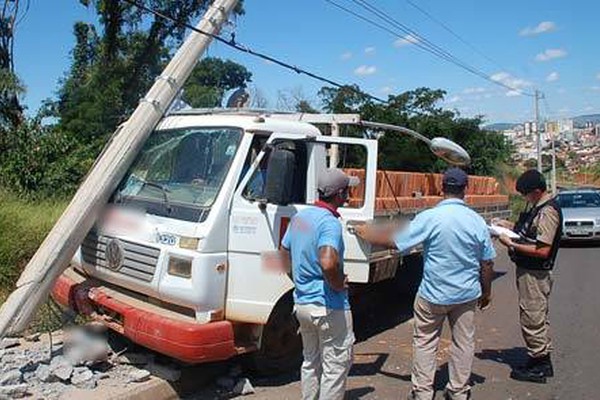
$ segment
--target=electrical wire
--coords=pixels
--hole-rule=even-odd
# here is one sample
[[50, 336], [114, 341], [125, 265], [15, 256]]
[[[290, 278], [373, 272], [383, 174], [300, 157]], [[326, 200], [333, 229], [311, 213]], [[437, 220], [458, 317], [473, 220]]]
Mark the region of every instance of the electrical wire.
[[[492, 78], [486, 73], [466, 63], [432, 42], [414, 30], [394, 19], [387, 13], [363, 0], [349, 0], [393, 27], [410, 36], [415, 39], [412, 43], [417, 47], [429, 53], [453, 64], [465, 70], [470, 73], [488, 81], [489, 82], [509, 90], [514, 91], [527, 96], [532, 96], [534, 95], [500, 81]], [[324, 0], [328, 3], [339, 9], [360, 19], [401, 39], [407, 39], [396, 31], [350, 9], [332, 0]]]
[[203, 35], [208, 36], [221, 43], [238, 51], [243, 52], [272, 63], [301, 75], [305, 75], [311, 78], [341, 89], [347, 89], [378, 102], [387, 103], [387, 101], [381, 98], [362, 91], [358, 90], [351, 86], [337, 82], [331, 79], [325, 77], [318, 74], [281, 60], [273, 56], [260, 52], [254, 50], [235, 41], [234, 34], [230, 40], [225, 39], [218, 35], [207, 32], [197, 28], [187, 23], [178, 20], [170, 16], [150, 8], [133, 0], [121, 0], [143, 11], [151, 14], [155, 16], [172, 22], [180, 27], [184, 27]]
[[502, 70], [508, 70], [505, 68], [496, 61], [481, 51], [475, 46], [473, 45], [456, 32], [449, 26], [439, 19], [434, 16], [429, 12], [422, 7], [410, 0], [405, 0], [408, 4], [420, 12], [432, 21], [439, 25], [458, 40], [465, 45], [492, 64], [498, 68]]

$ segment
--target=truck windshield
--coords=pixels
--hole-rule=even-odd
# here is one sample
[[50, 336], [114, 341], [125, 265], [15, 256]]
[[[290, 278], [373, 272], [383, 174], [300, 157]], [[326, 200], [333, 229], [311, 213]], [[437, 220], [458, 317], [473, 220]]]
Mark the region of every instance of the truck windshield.
[[115, 203], [141, 208], [147, 213], [191, 221], [201, 221], [205, 219], [217, 196], [237, 151], [243, 131], [236, 128], [204, 127], [202, 128], [186, 128], [155, 131], [148, 139], [142, 151], [119, 186], [113, 198]]

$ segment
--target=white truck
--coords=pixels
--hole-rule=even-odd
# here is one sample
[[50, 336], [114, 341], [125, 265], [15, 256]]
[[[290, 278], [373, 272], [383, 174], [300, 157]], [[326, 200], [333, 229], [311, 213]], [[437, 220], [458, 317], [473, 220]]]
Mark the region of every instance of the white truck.
[[[316, 180], [334, 151], [341, 159], [350, 157], [365, 170], [361, 205], [341, 208], [346, 248], [344, 270], [352, 284], [367, 284], [394, 276], [400, 256], [392, 251], [373, 249], [352, 234], [351, 221], [371, 221], [377, 217], [375, 210], [377, 159], [377, 140], [323, 135], [314, 124], [349, 124], [370, 126], [356, 115], [289, 114], [236, 109], [222, 110], [189, 110], [168, 115], [161, 121], [112, 197], [104, 216], [87, 235], [70, 266], [55, 283], [51, 294], [60, 304], [98, 320], [137, 343], [184, 362], [195, 363], [227, 359], [238, 354], [254, 352], [257, 366], [283, 368], [296, 363], [301, 349], [296, 322], [291, 313], [293, 282], [287, 274], [269, 270], [263, 264], [264, 255], [277, 249], [290, 219], [294, 214], [317, 199]], [[460, 147], [444, 139], [434, 139], [429, 146], [439, 155], [458, 162], [469, 157]], [[371, 129], [395, 129], [387, 125], [370, 124]]]

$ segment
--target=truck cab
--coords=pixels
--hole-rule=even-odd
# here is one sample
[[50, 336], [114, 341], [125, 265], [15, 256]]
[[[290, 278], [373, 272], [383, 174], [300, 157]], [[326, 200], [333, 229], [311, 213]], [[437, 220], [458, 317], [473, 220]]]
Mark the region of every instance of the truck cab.
[[[351, 221], [368, 221], [374, 218], [375, 190], [377, 163], [377, 140], [324, 136], [314, 124], [302, 121], [307, 115], [245, 110], [190, 110], [168, 115], [160, 122], [111, 198], [105, 212], [85, 238], [70, 266], [53, 287], [53, 296], [61, 304], [96, 319], [140, 344], [185, 362], [194, 363], [226, 359], [241, 353], [254, 352], [273, 363], [284, 360], [295, 362], [300, 344], [292, 311], [293, 282], [288, 274], [265, 268], [264, 257], [278, 248], [291, 216], [317, 199], [317, 175], [327, 167], [332, 150], [343, 156], [362, 171], [359, 202], [339, 210], [346, 228]], [[388, 250], [377, 251], [357, 239], [348, 228], [343, 230], [346, 249], [344, 269], [351, 283], [363, 284], [393, 276], [399, 256]], [[327, 124], [336, 119], [315, 116], [310, 120]], [[357, 119], [353, 115], [336, 118]]]

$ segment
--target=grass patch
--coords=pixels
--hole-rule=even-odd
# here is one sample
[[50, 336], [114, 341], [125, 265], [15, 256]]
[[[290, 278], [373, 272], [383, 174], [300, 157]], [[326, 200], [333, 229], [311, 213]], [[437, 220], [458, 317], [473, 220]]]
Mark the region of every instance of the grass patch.
[[[68, 200], [62, 199], [31, 201], [24, 199], [0, 187], [0, 300], [2, 304], [13, 289], [16, 282], [22, 271], [56, 221], [68, 204]], [[54, 328], [59, 323], [47, 303], [39, 311], [32, 325], [33, 330]]]

